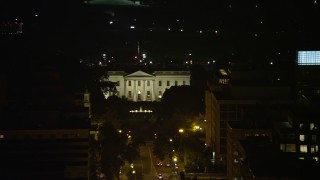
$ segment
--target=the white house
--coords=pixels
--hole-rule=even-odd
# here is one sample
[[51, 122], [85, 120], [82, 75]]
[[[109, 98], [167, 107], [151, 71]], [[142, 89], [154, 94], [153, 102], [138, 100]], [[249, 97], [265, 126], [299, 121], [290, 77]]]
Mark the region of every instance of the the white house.
[[[190, 71], [155, 71], [151, 74], [144, 72], [140, 70], [129, 74], [124, 71], [108, 71], [108, 76], [109, 74], [108, 80], [112, 82], [117, 82], [117, 93], [116, 95], [120, 97], [124, 97], [132, 101], [159, 101], [166, 89], [168, 89], [172, 86], [190, 85]], [[107, 98], [109, 94], [105, 94]]]

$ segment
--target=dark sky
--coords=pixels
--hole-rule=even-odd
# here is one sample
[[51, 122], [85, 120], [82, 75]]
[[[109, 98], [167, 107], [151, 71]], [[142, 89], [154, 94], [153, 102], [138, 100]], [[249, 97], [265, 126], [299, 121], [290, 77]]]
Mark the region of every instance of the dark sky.
[[[18, 0], [3, 2], [0, 8], [1, 22], [20, 21], [24, 23], [24, 30], [22, 43], [30, 49], [39, 49], [35, 52], [64, 52], [79, 58], [94, 59], [104, 53], [122, 59], [130, 58], [137, 50], [138, 41], [142, 52], [147, 53], [149, 58], [184, 58], [191, 52], [198, 60], [217, 59], [231, 59], [251, 60], [277, 58], [290, 58], [297, 49], [319, 49], [319, 34], [320, 30], [317, 24], [319, 16], [319, 2], [312, 0], [306, 0], [297, 2], [272, 0], [265, 1], [257, 0], [238, 1], [234, 0], [169, 0], [151, 0], [141, 1], [142, 6], [137, 6], [126, 0], [92, 0], [86, 2], [77, 0], [61, 1], [48, 1], [43, 0], [27, 1]], [[290, 54], [287, 56], [279, 57], [279, 54]], [[130, 29], [130, 26], [135, 26], [135, 29]]]

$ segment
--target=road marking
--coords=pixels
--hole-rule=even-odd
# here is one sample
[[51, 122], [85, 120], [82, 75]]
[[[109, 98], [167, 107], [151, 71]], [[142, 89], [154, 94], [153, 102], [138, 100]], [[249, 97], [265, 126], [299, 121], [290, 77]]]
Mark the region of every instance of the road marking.
[[[157, 173], [157, 172], [153, 164], [152, 158], [153, 160], [150, 148], [148, 147], [150, 159], [151, 165], [150, 163], [151, 169], [150, 167], [151, 171], [153, 170], [155, 173], [156, 175]], [[151, 172], [151, 173], [152, 173], [152, 172]]]

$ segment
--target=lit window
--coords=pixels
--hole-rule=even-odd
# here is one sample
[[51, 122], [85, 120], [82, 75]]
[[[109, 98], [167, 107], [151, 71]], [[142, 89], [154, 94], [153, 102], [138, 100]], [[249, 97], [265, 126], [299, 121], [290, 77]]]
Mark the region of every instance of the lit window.
[[298, 59], [297, 61], [298, 65], [320, 65], [320, 51], [298, 51]]
[[286, 144], [285, 151], [286, 152], [296, 152], [296, 145], [294, 144]]
[[285, 144], [280, 144], [280, 150], [284, 152], [285, 152], [286, 148], [285, 150]]
[[313, 130], [315, 126], [314, 127], [314, 123], [310, 123], [310, 130]]
[[300, 152], [303, 153], [307, 153], [308, 151], [307, 145], [300, 145]]
[[313, 153], [317, 153], [318, 151], [318, 146], [316, 145], [311, 145], [310, 148], [310, 152]]
[[314, 157], [312, 158], [318, 162], [318, 157]]
[[301, 142], [305, 141], [305, 135], [300, 135], [300, 141], [303, 141]]
[[299, 126], [302, 130], [303, 127], [303, 124], [301, 123], [300, 122]]
[[158, 96], [160, 100], [162, 97], [162, 91], [159, 91], [159, 96]]
[[4, 135], [2, 133], [0, 136], [0, 139], [3, 139], [4, 137]]

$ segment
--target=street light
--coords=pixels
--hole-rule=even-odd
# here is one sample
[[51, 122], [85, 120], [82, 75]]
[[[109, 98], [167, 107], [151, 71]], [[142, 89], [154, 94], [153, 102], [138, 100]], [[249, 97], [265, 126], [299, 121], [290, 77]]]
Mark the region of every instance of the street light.
[[184, 129], [179, 129], [179, 133], [183, 133], [184, 131]]

